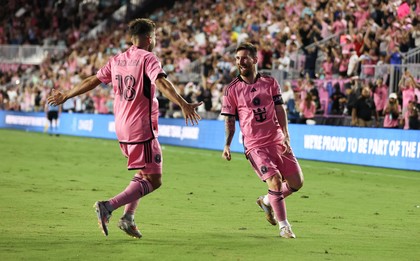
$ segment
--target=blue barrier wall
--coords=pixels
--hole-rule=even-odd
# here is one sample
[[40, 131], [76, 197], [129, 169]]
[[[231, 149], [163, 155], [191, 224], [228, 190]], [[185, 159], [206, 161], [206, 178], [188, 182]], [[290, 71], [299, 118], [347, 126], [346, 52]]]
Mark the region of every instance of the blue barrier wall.
[[[293, 150], [298, 158], [313, 160], [325, 161], [373, 166], [420, 171], [420, 131], [370, 128], [295, 125], [290, 123], [289, 128]], [[159, 126], [159, 141], [163, 144], [218, 150], [222, 151], [225, 139], [224, 122], [212, 120], [201, 120], [198, 126], [185, 126], [183, 119], [160, 119]], [[75, 114], [62, 113], [60, 117], [58, 133], [68, 135], [94, 137], [99, 138], [116, 139], [113, 115]], [[44, 113], [27, 113], [0, 111], [0, 128], [11, 128], [38, 132], [42, 132], [47, 122]], [[230, 149], [235, 152], [243, 152], [242, 140], [237, 123], [237, 130]]]

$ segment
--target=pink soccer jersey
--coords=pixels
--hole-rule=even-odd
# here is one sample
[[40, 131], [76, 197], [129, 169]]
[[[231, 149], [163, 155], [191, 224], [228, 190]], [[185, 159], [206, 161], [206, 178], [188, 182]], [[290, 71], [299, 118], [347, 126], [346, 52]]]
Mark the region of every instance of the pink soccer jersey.
[[156, 88], [155, 81], [159, 75], [166, 75], [162, 68], [160, 63], [154, 54], [145, 50], [133, 46], [126, 51], [110, 59], [106, 65], [97, 72], [98, 79], [104, 83], [112, 82], [115, 97], [114, 102], [115, 128], [118, 140], [122, 143], [141, 143], [155, 138], [153, 130], [153, 117], [156, 112], [153, 108], [154, 97]]
[[225, 88], [221, 114], [234, 116], [238, 114], [240, 127], [244, 138], [244, 144], [246, 149], [246, 153], [253, 148], [266, 146], [270, 144], [279, 144], [283, 141], [284, 136], [277, 119], [275, 109], [275, 104], [282, 104], [281, 92], [278, 82], [273, 78], [269, 76], [263, 76], [258, 74], [256, 82], [252, 84], [245, 83], [240, 76], [235, 79]]

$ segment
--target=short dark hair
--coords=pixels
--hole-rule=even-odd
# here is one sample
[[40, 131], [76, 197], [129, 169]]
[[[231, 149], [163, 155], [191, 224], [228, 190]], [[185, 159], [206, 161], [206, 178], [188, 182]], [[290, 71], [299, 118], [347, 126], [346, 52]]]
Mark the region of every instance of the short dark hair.
[[251, 56], [254, 57], [258, 56], [257, 55], [257, 49], [252, 43], [248, 42], [243, 42], [242, 41], [236, 49], [236, 53], [237, 52], [241, 50], [247, 50], [249, 51]]
[[155, 31], [156, 25], [152, 20], [144, 18], [139, 18], [132, 20], [128, 25], [128, 34], [131, 36], [146, 36], [150, 35]]

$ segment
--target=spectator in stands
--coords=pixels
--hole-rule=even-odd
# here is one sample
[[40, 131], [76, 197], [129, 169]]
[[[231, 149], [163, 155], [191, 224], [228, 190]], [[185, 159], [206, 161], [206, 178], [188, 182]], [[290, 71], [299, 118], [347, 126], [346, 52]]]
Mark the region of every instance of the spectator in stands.
[[313, 97], [311, 93], [309, 91], [306, 95], [305, 99], [300, 104], [299, 111], [301, 112], [300, 116], [299, 123], [304, 124], [308, 123], [308, 120], [312, 120], [313, 121], [315, 116], [316, 110], [316, 105], [314, 101], [313, 102]]
[[350, 57], [350, 52], [344, 49], [342, 53], [336, 53], [335, 51], [334, 55], [336, 58], [339, 65], [338, 68], [338, 73], [341, 78], [347, 78], [347, 74]]
[[168, 58], [166, 58], [164, 62], [163, 68], [164, 70], [168, 75], [174, 72], [175, 71], [175, 67], [173, 63], [173, 59], [170, 57]]
[[75, 102], [73, 98], [68, 99], [65, 103], [64, 103], [62, 107], [62, 111], [67, 113], [71, 113], [75, 111]]
[[9, 88], [7, 92], [8, 102], [7, 101], [9, 110], [15, 111], [19, 111], [20, 109], [19, 98], [20, 100], [20, 93], [19, 86], [16, 85]]
[[35, 88], [34, 105], [34, 112], [38, 112], [42, 110], [43, 110], [43, 99], [41, 90], [39, 88]]
[[351, 36], [348, 34], [346, 35], [345, 36], [345, 42], [342, 46], [342, 51], [346, 51], [350, 53], [351, 55], [353, 50], [354, 51], [355, 46], [352, 40], [353, 40]]
[[420, 46], [420, 23], [419, 18], [416, 17], [412, 22], [413, 27], [411, 31], [411, 36], [414, 41], [414, 45], [413, 48], [419, 48]]
[[399, 45], [400, 44], [396, 43], [390, 55], [389, 59], [389, 63], [392, 65], [398, 65], [402, 64], [403, 55], [402, 54], [400, 51]]
[[345, 84], [346, 103], [344, 111], [343, 115], [344, 114], [350, 116], [351, 116], [353, 108], [357, 100], [358, 96], [355, 90], [356, 87], [353, 87], [350, 82]]
[[126, 168], [139, 170], [124, 191], [109, 200], [96, 202], [95, 206], [101, 230], [107, 237], [109, 220], [113, 211], [120, 207], [125, 206], [124, 214], [119, 221], [119, 228], [130, 236], [138, 238], [142, 237], [134, 221], [134, 214], [140, 199], [160, 187], [162, 183], [161, 179], [162, 171], [162, 153], [159, 142], [156, 138], [157, 118], [157, 106], [155, 102], [155, 89], [157, 88], [172, 101], [180, 106], [186, 123], [197, 124], [200, 117], [196, 112], [196, 107], [200, 106], [200, 103], [191, 104], [186, 102], [176, 90], [173, 84], [167, 78], [158, 59], [152, 52], [156, 44], [156, 26], [154, 22], [148, 19], [137, 18], [128, 24], [128, 33], [133, 44], [130, 48], [118, 55], [111, 58], [96, 74], [84, 79], [81, 83], [69, 90], [57, 91], [48, 97], [48, 103], [54, 105], [62, 104], [68, 99], [93, 90], [103, 82], [107, 84], [112, 82], [113, 86], [115, 106], [115, 128], [117, 137], [120, 142], [121, 151], [128, 159]]
[[334, 34], [338, 34], [342, 32], [346, 29], [346, 23], [342, 17], [341, 12], [337, 12], [337, 15], [335, 15], [333, 24], [332, 25], [332, 30]]
[[272, 67], [272, 60], [273, 52], [271, 46], [268, 41], [264, 40], [263, 40], [261, 44], [261, 46], [258, 51], [259, 59], [258, 65], [259, 69], [271, 69]]
[[93, 99], [92, 98], [90, 93], [86, 93], [84, 98], [82, 102], [83, 102], [84, 112], [88, 113], [92, 113], [91, 114], [95, 112], [95, 108]]
[[350, 48], [350, 56], [347, 71], [347, 76], [350, 77], [358, 75], [358, 74], [359, 56], [358, 56], [356, 51], [352, 48], [351, 50]]
[[410, 129], [415, 130], [419, 130], [420, 128], [420, 111], [417, 105], [417, 101], [415, 100], [410, 100], [408, 104], [407, 109], [403, 115], [402, 119], [401, 120], [401, 124], [405, 130]]
[[375, 49], [378, 47], [378, 43], [376, 41], [376, 33], [372, 30], [374, 30], [372, 26], [371, 24], [366, 30], [363, 40], [363, 44], [359, 52], [363, 54], [365, 51], [369, 51], [371, 49]]
[[290, 123], [298, 123], [300, 118], [300, 102], [301, 104], [300, 97], [300, 93], [296, 91], [294, 94], [293, 98], [292, 98], [288, 100], [286, 105], [287, 117]]
[[386, 52], [382, 52], [381, 54], [380, 52], [379, 60], [377, 63], [375, 72], [377, 77], [381, 78], [383, 83], [387, 85], [389, 84], [389, 66], [387, 63], [387, 54]]
[[347, 100], [346, 101], [346, 96], [345, 94], [341, 92], [340, 84], [339, 83], [335, 83], [334, 86], [334, 91], [331, 95], [330, 97], [331, 107], [331, 114], [334, 115], [343, 115], [344, 110], [344, 106]]
[[363, 34], [362, 33], [358, 33], [355, 38], [353, 43], [354, 45], [354, 50], [355, 50], [357, 55], [360, 56], [362, 54], [362, 50], [361, 50], [364, 43], [363, 40], [364, 42], [363, 38]]
[[[284, 103], [284, 105], [288, 104], [287, 103], [290, 99], [294, 99], [294, 93], [292, 88], [291, 83], [290, 81], [286, 81], [283, 86], [282, 94], [282, 98]], [[283, 107], [287, 108], [286, 107], [286, 106]]]
[[376, 127], [379, 127], [379, 119], [373, 99], [371, 97], [371, 91], [369, 87], [365, 86], [362, 90], [361, 96], [356, 101], [352, 110], [352, 120], [351, 124], [354, 126], [363, 127], [372, 127], [372, 115], [375, 119]]
[[7, 93], [4, 89], [0, 89], [0, 110], [6, 110], [8, 109], [7, 102]]
[[204, 60], [201, 65], [201, 79], [203, 87], [206, 88], [207, 86], [209, 77], [214, 73], [214, 66], [216, 61], [217, 63], [217, 59], [220, 59], [220, 56], [216, 56], [216, 54], [212, 54], [211, 56], [207, 57], [203, 57], [203, 61]]
[[399, 128], [399, 120], [401, 108], [398, 102], [397, 95], [396, 93], [392, 93], [389, 95], [389, 99], [387, 104], [383, 111], [384, 118], [383, 127], [386, 128]]
[[322, 64], [322, 72], [324, 76], [325, 80], [330, 80], [333, 78], [333, 74], [334, 58], [331, 54], [330, 56], [329, 54]]
[[397, 41], [399, 45], [401, 54], [402, 53], [406, 53], [409, 51], [410, 47], [410, 31], [404, 26], [406, 28], [401, 28], [404, 30], [400, 30], [399, 33], [398, 35], [397, 33]]
[[209, 119], [211, 118], [211, 114], [210, 113], [212, 109], [213, 106], [212, 101], [211, 84], [209, 84], [205, 86], [207, 87], [201, 86], [199, 87], [196, 94], [197, 96], [197, 101], [199, 102], [203, 102], [204, 104], [204, 111], [203, 118]]
[[169, 109], [170, 103], [169, 99], [164, 96], [159, 92], [157, 92], [157, 98], [159, 106], [159, 117], [164, 117], [162, 118], [168, 117], [167, 113]]
[[308, 79], [308, 86], [306, 87], [311, 96], [312, 99], [315, 104], [316, 111], [315, 113], [321, 114], [323, 113], [320, 101], [320, 96], [319, 94], [318, 87], [312, 79]]
[[316, 62], [318, 55], [318, 47], [316, 46], [310, 46], [309, 48], [305, 49], [304, 50], [305, 56], [305, 60], [304, 67], [303, 76], [309, 76], [309, 78], [314, 79], [315, 77]]
[[378, 61], [378, 58], [375, 53], [375, 49], [371, 48], [373, 49], [365, 50], [364, 52], [360, 58], [359, 59], [361, 63], [361, 72], [362, 78], [373, 78], [375, 73], [374, 64], [375, 66]]
[[407, 109], [409, 101], [414, 100], [415, 100], [415, 90], [416, 82], [414, 78], [411, 74], [409, 70], [406, 69], [398, 85], [400, 90], [402, 93], [402, 111], [404, 115]]
[[290, 66], [290, 62], [291, 62], [290, 58], [286, 52], [285, 51], [281, 51], [283, 52], [280, 52], [280, 56], [278, 59], [278, 70], [280, 70], [280, 74], [281, 73], [284, 80], [287, 79], [288, 74], [289, 72]]
[[383, 83], [383, 79], [382, 78], [378, 78], [372, 88], [373, 96], [376, 108], [377, 111], [379, 116], [383, 116], [383, 110], [384, 110], [387, 103], [387, 99], [386, 98], [388, 95], [388, 87], [387, 85]]

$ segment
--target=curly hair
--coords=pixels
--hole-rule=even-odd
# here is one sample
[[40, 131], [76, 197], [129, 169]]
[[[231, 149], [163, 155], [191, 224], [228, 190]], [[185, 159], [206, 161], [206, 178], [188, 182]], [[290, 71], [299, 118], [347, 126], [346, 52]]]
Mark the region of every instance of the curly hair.
[[148, 36], [152, 34], [155, 31], [156, 25], [152, 20], [144, 18], [139, 18], [132, 20], [128, 25], [128, 34], [132, 36]]

